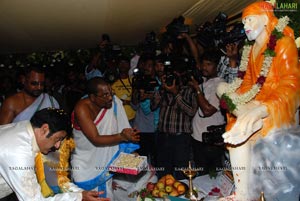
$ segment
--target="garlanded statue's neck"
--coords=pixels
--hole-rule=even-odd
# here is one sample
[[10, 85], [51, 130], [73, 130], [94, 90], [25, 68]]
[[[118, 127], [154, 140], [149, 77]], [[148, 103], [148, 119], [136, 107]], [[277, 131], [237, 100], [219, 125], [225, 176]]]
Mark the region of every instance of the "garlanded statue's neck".
[[270, 36], [268, 35], [267, 31], [263, 31], [255, 40], [255, 42], [253, 46], [253, 55], [255, 59], [256, 59], [259, 53], [262, 49], [262, 48], [266, 46], [266, 43], [268, 43], [269, 39]]
[[260, 47], [263, 47], [265, 44], [266, 43], [268, 42], [269, 36], [269, 35], [265, 29], [255, 40], [255, 44]]

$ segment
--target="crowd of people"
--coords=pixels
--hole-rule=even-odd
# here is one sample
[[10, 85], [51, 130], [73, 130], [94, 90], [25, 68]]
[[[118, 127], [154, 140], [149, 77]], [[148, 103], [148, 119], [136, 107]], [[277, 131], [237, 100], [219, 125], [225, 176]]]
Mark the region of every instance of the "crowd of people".
[[[129, 153], [135, 151], [141, 155], [147, 156], [149, 164], [161, 170], [156, 172], [158, 177], [171, 173], [178, 179], [186, 178], [179, 169], [187, 166], [189, 160], [195, 160], [198, 167], [204, 167], [199, 171], [199, 175], [207, 174], [211, 169], [221, 168], [224, 151], [224, 146], [209, 144], [202, 141], [201, 132], [207, 132], [206, 126], [221, 124], [225, 124], [225, 119], [220, 109], [215, 92], [218, 81], [218, 66], [220, 55], [217, 50], [209, 50], [204, 53], [201, 62], [195, 42], [188, 34], [182, 33], [178, 37], [176, 42], [168, 42], [162, 49], [162, 53], [157, 55], [152, 52], [139, 52], [137, 66], [131, 66], [130, 58], [119, 54], [110, 59], [106, 58], [105, 48], [96, 52], [88, 65], [83, 67], [83, 71], [68, 69], [64, 79], [59, 78], [38, 66], [31, 66], [18, 73], [19, 82], [13, 83], [9, 78], [1, 80], [3, 97], [0, 110], [0, 125], [21, 122], [25, 120], [29, 121], [35, 113], [49, 107], [63, 109], [68, 115], [72, 121], [73, 129], [73, 136], [68, 140], [64, 140], [62, 144], [70, 145], [75, 142], [75, 148], [69, 148], [71, 175], [63, 175], [66, 182], [61, 182], [60, 175], [55, 179], [48, 178], [56, 175], [40, 171], [37, 176], [45, 179], [38, 181], [44, 196], [51, 196], [65, 189], [72, 189], [73, 185], [88, 190], [96, 189], [104, 192], [101, 196], [113, 198], [112, 181], [113, 175], [106, 170], [112, 159], [121, 151]], [[42, 157], [42, 167], [51, 170], [50, 159], [58, 163], [62, 160], [62, 153], [59, 149], [59, 154], [50, 153]], [[187, 46], [178, 46], [178, 41], [186, 42]], [[102, 167], [102, 170], [95, 171], [95, 167]], [[24, 196], [17, 192], [17, 196]], [[13, 86], [19, 86], [15, 90]], [[69, 185], [70, 180], [74, 183]]]
[[[197, 176], [224, 169], [224, 161], [229, 159], [222, 137], [228, 118], [232, 122], [232, 116], [226, 115], [221, 106], [217, 91], [220, 83], [230, 84], [238, 75], [240, 60], [240, 41], [226, 44], [225, 53], [216, 47], [204, 47], [188, 34], [184, 32], [169, 40], [160, 41], [160, 53], [152, 49], [142, 49], [130, 58], [119, 52], [115, 54], [110, 48], [109, 38], [104, 37], [87, 66], [83, 66], [78, 70], [66, 68], [65, 79], [43, 69], [39, 65], [27, 67], [22, 71], [15, 72], [15, 78], [4, 74], [0, 80], [1, 105], [0, 110], [0, 138], [2, 143], [0, 156], [1, 160], [0, 171], [0, 200], [60, 200], [116, 200], [114, 193], [118, 185], [114, 184], [115, 174], [109, 171], [109, 165], [122, 152], [147, 156], [149, 166], [153, 167], [157, 178], [171, 173], [177, 180], [186, 179], [181, 169], [187, 167], [189, 161], [194, 160], [198, 170]], [[232, 142], [235, 136], [228, 132], [226, 137]], [[146, 183], [152, 176], [147, 175]]]
[[[136, 66], [130, 66], [130, 59], [120, 54], [104, 63], [105, 55], [104, 50], [96, 52], [88, 65], [84, 67], [82, 76], [78, 71], [71, 69], [66, 72], [65, 80], [56, 77], [38, 66], [27, 67], [22, 73], [18, 73], [18, 77], [24, 76], [18, 83], [7, 82], [8, 76], [1, 81], [2, 85], [1, 91], [4, 97], [0, 109], [0, 125], [28, 121], [39, 111], [43, 111], [48, 107], [63, 109], [72, 121], [73, 129], [71, 137], [61, 142], [63, 146], [54, 146], [53, 150], [59, 149], [58, 154], [51, 152], [41, 158], [42, 162], [36, 160], [36, 165], [51, 170], [50, 159], [57, 163], [63, 160], [61, 149], [75, 142], [75, 147], [67, 149], [70, 153], [70, 174], [61, 175], [50, 171], [37, 171], [38, 183], [41, 187], [41, 194], [46, 197], [76, 189], [94, 190], [103, 191], [102, 197], [113, 198], [112, 178], [113, 174], [109, 173], [108, 166], [120, 151], [130, 153], [134, 151], [141, 155], [148, 157], [149, 165], [160, 170], [156, 172], [157, 178], [169, 173], [180, 179], [185, 178], [180, 169], [186, 167], [189, 160], [195, 160], [198, 167], [203, 167], [199, 171], [199, 175], [207, 174], [211, 169], [221, 168], [225, 150], [223, 144], [210, 144], [203, 142], [201, 134], [207, 131], [207, 126], [225, 124], [225, 118], [221, 112], [216, 94], [216, 86], [222, 78], [218, 77], [218, 65], [220, 57], [217, 50], [205, 50], [201, 61], [195, 43], [188, 34], [184, 33], [179, 35], [177, 40], [184, 40], [187, 44], [185, 51], [175, 50], [177, 44], [170, 42], [163, 47], [161, 54], [156, 55], [151, 52], [141, 52]], [[31, 195], [16, 189], [16, 193], [19, 198], [24, 199]], [[14, 91], [13, 86], [19, 86]], [[188, 55], [189, 50], [194, 51]]]

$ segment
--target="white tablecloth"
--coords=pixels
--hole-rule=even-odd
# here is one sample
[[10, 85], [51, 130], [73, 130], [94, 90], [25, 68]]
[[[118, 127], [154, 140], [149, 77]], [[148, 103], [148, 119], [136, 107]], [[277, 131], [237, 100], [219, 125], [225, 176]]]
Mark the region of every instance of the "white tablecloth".
[[[193, 183], [194, 189], [196, 189], [198, 191], [198, 195], [199, 199], [203, 197], [206, 197], [211, 190], [212, 189], [218, 186], [218, 180], [220, 176], [220, 174], [215, 178], [210, 178], [209, 175], [199, 176], [193, 179]], [[115, 189], [117, 190], [113, 193], [116, 195], [115, 200], [121, 201], [125, 201], [124, 200], [126, 196], [126, 201], [136, 201], [136, 198], [128, 198], [125, 189], [124, 190], [120, 189]], [[168, 199], [157, 198], [156, 201], [167, 201]], [[188, 180], [181, 180], [181, 182], [188, 184]], [[214, 200], [214, 197], [208, 198], [208, 197], [204, 200]], [[184, 196], [183, 194], [182, 196], [178, 197], [184, 199], [182, 200], [187, 200]], [[170, 198], [169, 200], [171, 201], [174, 199]]]
[[[203, 175], [205, 176], [200, 176], [195, 178], [192, 180], [194, 189], [198, 192], [198, 197], [199, 201], [200, 199], [205, 197], [205, 200], [216, 200], [216, 197], [210, 197], [206, 197], [208, 194], [214, 187], [217, 187], [219, 176], [219, 175], [215, 178], [210, 178], [209, 175]], [[182, 199], [171, 198], [167, 199], [156, 199], [156, 201], [163, 201], [161, 200], [168, 201], [187, 200], [183, 194], [182, 196], [178, 197]], [[187, 184], [188, 186], [188, 180], [181, 180], [181, 182], [183, 182]]]

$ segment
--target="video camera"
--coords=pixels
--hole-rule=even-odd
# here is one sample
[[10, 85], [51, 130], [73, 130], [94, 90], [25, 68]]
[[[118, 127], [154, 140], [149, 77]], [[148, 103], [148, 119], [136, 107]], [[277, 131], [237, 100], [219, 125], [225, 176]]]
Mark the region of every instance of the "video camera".
[[186, 72], [184, 76], [182, 78], [183, 83], [187, 83], [192, 80], [190, 79], [193, 77], [198, 83], [199, 84], [203, 83], [203, 79], [201, 71], [197, 68], [195, 64], [196, 64], [195, 60], [190, 58], [185, 58], [189, 60], [186, 61], [188, 66], [187, 67]]
[[226, 32], [220, 36], [220, 40], [218, 45], [221, 49], [225, 48], [227, 44], [239, 42], [247, 38], [245, 33], [244, 26], [242, 23], [237, 23], [233, 25], [232, 24], [233, 28], [231, 31], [227, 32]]
[[166, 81], [165, 81], [167, 86], [171, 86], [173, 85], [173, 81], [178, 79], [177, 78], [176, 74], [174, 74], [174, 70], [173, 63], [172, 59], [170, 57], [166, 56], [164, 62], [163, 60], [164, 68], [164, 73], [166, 77]]
[[146, 92], [144, 93], [150, 93], [155, 92], [156, 89], [159, 85], [158, 81], [154, 78], [152, 78], [144, 74], [143, 70], [139, 69], [140, 68], [135, 68], [133, 71], [134, 78], [133, 79], [133, 83], [132, 81], [133, 88], [138, 89], [142, 89]]
[[206, 48], [206, 47], [210, 47], [213, 46], [222, 49], [223, 47], [224, 49], [227, 44], [238, 42], [246, 38], [244, 28], [242, 23], [239, 23], [233, 24], [234, 28], [231, 31], [227, 32], [227, 15], [224, 13], [220, 12], [216, 18], [214, 19], [213, 23], [207, 22], [206, 22], [201, 26], [198, 28], [197, 39], [202, 46]]
[[174, 18], [172, 22], [166, 26], [166, 35], [170, 37], [168, 38], [171, 40], [176, 40], [178, 36], [182, 33], [189, 33], [189, 26], [184, 24], [185, 18], [182, 16], [177, 17], [179, 18]]
[[216, 16], [216, 17], [213, 22], [213, 23], [206, 21], [203, 25], [199, 27], [197, 31], [198, 31], [197, 36], [199, 42], [202, 46], [206, 48], [208, 47], [215, 46], [215, 41], [218, 40], [219, 40], [219, 36], [226, 32], [226, 28], [227, 16], [225, 13], [221, 12]]
[[157, 49], [159, 49], [159, 45], [156, 39], [156, 35], [154, 31], [152, 31], [150, 32], [145, 35], [145, 39], [144, 40], [141, 44], [141, 47], [143, 51], [144, 52], [152, 54], [156, 52]]
[[[191, 79], [192, 77], [200, 84], [203, 82], [202, 75], [199, 69], [197, 69], [195, 64], [196, 64], [195, 60], [189, 57], [176, 57], [175, 59], [171, 60], [166, 60], [164, 61], [166, 80], [166, 85], [168, 86], [172, 86], [173, 84], [174, 79], [176, 80], [175, 84], [178, 84], [179, 80], [181, 80], [182, 84], [186, 86]], [[181, 75], [179, 78], [175, 73], [174, 73], [175, 71]]]

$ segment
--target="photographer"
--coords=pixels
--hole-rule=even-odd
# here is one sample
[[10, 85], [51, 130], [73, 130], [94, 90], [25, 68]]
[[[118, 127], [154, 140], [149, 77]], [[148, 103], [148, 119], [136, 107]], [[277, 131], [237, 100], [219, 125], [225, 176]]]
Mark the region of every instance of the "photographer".
[[198, 28], [197, 40], [204, 49], [207, 49], [213, 47], [218, 49], [224, 54], [218, 63], [218, 76], [225, 79], [229, 84], [237, 76], [239, 63], [239, 53], [240, 45], [246, 38], [245, 32], [243, 28], [243, 23], [235, 23], [230, 25], [226, 24], [228, 23], [227, 14], [220, 12], [216, 17], [213, 22], [206, 22]]
[[[167, 62], [170, 66], [165, 66], [165, 75], [162, 80], [162, 88], [160, 104], [160, 113], [158, 129], [159, 130], [157, 139], [159, 144], [157, 148], [157, 168], [165, 168], [157, 173], [159, 177], [169, 173], [174, 175], [178, 179], [184, 179], [185, 177], [179, 168], [187, 167], [190, 156], [190, 136], [192, 132], [192, 120], [197, 110], [197, 106], [196, 95], [191, 87], [190, 87], [180, 78], [184, 76], [187, 65], [183, 60], [178, 58]], [[173, 79], [167, 76], [169, 73], [173, 75]]]
[[149, 161], [153, 166], [155, 162], [155, 138], [155, 134], [157, 127], [157, 123], [156, 118], [159, 114], [159, 107], [154, 110], [151, 109], [151, 99], [153, 99], [155, 93], [159, 93], [159, 89], [160, 87], [159, 83], [156, 79], [155, 75], [154, 62], [154, 57], [150, 55], [142, 55], [139, 61], [143, 63], [140, 67], [139, 72], [136, 72], [133, 81], [133, 89], [132, 104], [133, 108], [136, 112], [134, 123], [134, 127], [138, 128], [141, 132], [140, 133], [140, 149], [136, 151], [141, 155], [147, 156], [150, 161]]
[[132, 91], [132, 77], [129, 77], [128, 72], [130, 68], [129, 58], [128, 58], [124, 56], [119, 56], [117, 60], [117, 71], [119, 74], [115, 81], [112, 85], [112, 89], [116, 96], [122, 100], [123, 104], [126, 114], [131, 126], [132, 126], [134, 118], [135, 118], [135, 112], [132, 107], [131, 105]]
[[243, 24], [239, 23], [237, 23], [228, 27], [226, 31], [221, 38], [222, 44], [222, 51], [225, 55], [222, 56], [219, 62], [218, 67], [218, 76], [224, 79], [225, 79], [226, 82], [230, 83], [234, 80], [233, 79], [237, 77], [239, 67], [240, 59], [239, 51], [243, 44], [243, 42], [246, 37], [243, 27]]
[[[194, 160], [198, 168], [203, 168], [203, 171], [199, 172], [200, 175], [207, 174], [211, 171], [216, 171], [216, 167], [222, 167], [222, 158], [224, 151], [223, 146], [215, 146], [222, 144], [222, 129], [224, 129], [225, 121], [219, 106], [219, 100], [216, 94], [217, 85], [224, 80], [217, 76], [217, 65], [220, 57], [218, 51], [213, 50], [209, 50], [204, 52], [202, 60], [202, 73], [205, 80], [202, 84], [193, 79], [189, 83], [193, 88], [196, 91], [197, 97], [198, 110], [193, 119], [192, 125], [193, 125], [192, 141], [192, 145]], [[220, 131], [219, 133], [215, 130], [210, 132], [209, 127], [213, 125], [217, 125]]]
[[196, 68], [199, 69], [200, 69], [200, 62], [199, 53], [196, 45], [193, 40], [190, 36], [189, 34], [185, 33], [181, 33], [178, 35], [178, 39], [181, 39], [186, 41], [188, 46], [190, 47], [188, 49], [184, 49], [186, 52], [187, 50], [187, 55], [192, 55], [194, 59], [194, 60], [196, 63]]
[[106, 64], [110, 50], [111, 43], [110, 38], [108, 34], [103, 34], [101, 40], [97, 46], [97, 47], [94, 53], [93, 51], [92, 57], [90, 62], [85, 68], [85, 75], [87, 80], [88, 80], [94, 77], [103, 77], [103, 74], [105, 70]]
[[230, 43], [226, 45], [226, 55], [222, 56], [219, 62], [218, 67], [218, 76], [224, 79], [225, 79], [226, 82], [230, 83], [237, 77], [238, 71], [239, 60], [238, 47], [238, 43]]

